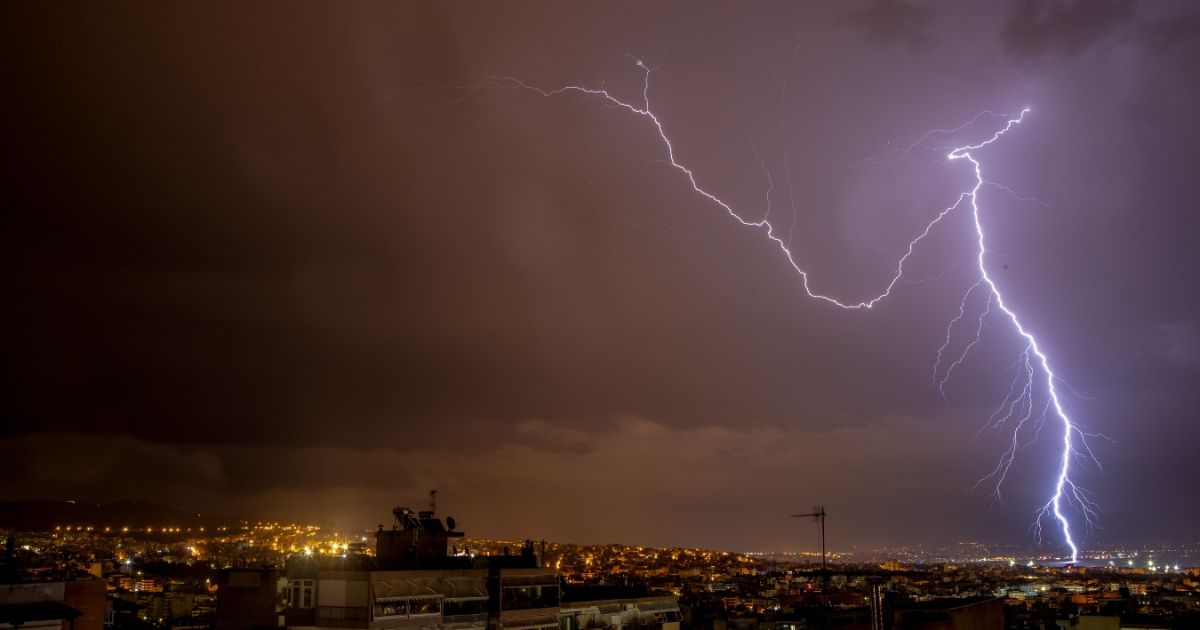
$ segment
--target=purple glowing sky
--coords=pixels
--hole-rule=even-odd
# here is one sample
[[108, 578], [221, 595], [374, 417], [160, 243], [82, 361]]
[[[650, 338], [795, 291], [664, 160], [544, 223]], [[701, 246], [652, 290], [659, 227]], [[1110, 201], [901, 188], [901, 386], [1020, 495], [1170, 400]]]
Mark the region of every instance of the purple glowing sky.
[[1116, 440], [1092, 444], [1105, 467], [1078, 470], [1106, 513], [1088, 543], [1185, 539], [1199, 515], [1186, 466], [1198, 440], [1197, 210], [1191, 191], [1200, 84], [1186, 68], [1200, 51], [1200, 23], [1186, 3], [990, 4], [884, 2], [817, 5], [402, 5], [309, 12], [290, 5], [260, 5], [240, 15], [179, 6], [119, 9], [6, 8], [11, 215], [5, 235], [6, 498], [143, 498], [201, 510], [243, 510], [368, 527], [433, 487], [469, 534], [744, 548], [813, 546], [785, 515], [818, 502], [830, 510], [830, 547], [980, 539], [1021, 542], [1051, 479], [1056, 442], [1044, 439], [1018, 452], [1000, 507], [973, 485], [1008, 447], [1004, 433], [977, 432], [1008, 390], [1020, 344], [995, 318], [940, 394], [929, 375], [964, 292], [978, 279], [968, 212], [949, 216], [908, 259], [905, 277], [876, 309], [850, 313], [807, 297], [796, 273], [762, 233], [736, 225], [668, 163], [653, 129], [589, 97], [552, 98], [480, 82], [502, 74], [539, 86], [598, 85], [627, 102], [641, 102], [643, 78], [630, 56], [655, 67], [650, 96], [678, 157], [706, 190], [757, 220], [767, 210], [816, 292], [856, 301], [879, 293], [911, 239], [971, 182], [970, 170], [923, 149], [899, 159], [896, 149], [925, 131], [959, 124], [983, 110], [1035, 112], [986, 154], [987, 177], [1044, 203], [1023, 202], [996, 188], [982, 189], [992, 276], [1069, 385], [1072, 417]]

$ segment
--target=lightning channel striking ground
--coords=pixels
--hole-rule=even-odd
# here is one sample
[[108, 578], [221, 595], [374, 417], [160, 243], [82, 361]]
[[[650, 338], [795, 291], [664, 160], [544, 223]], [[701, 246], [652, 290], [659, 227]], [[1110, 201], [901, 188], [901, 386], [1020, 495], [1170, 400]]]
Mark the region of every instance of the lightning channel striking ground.
[[[1057, 378], [1046, 355], [1033, 334], [1025, 328], [1018, 316], [1006, 303], [1000, 289], [988, 271], [986, 263], [987, 247], [978, 196], [979, 190], [985, 185], [980, 162], [973, 153], [990, 145], [1022, 121], [1030, 111], [1027, 107], [984, 142], [955, 148], [946, 156], [951, 160], [965, 160], [972, 165], [976, 183], [968, 194], [978, 246], [977, 261], [981, 280], [990, 289], [989, 308], [993, 305], [1004, 314], [1027, 344], [1024, 354], [1026, 358], [1024, 369], [1029, 378], [1023, 395], [1029, 399], [1027, 412], [1014, 428], [1012, 445], [992, 475], [996, 482], [997, 495], [1015, 455], [1020, 430], [1032, 416], [1033, 404], [1032, 382], [1035, 377], [1035, 369], [1029, 362], [1029, 354], [1033, 355], [1044, 379], [1049, 405], [1062, 426], [1062, 448], [1053, 493], [1049, 499], [1038, 511], [1033, 527], [1040, 537], [1042, 520], [1052, 515], [1059, 525], [1065, 542], [1070, 549], [1072, 562], [1078, 560], [1079, 550], [1072, 534], [1070, 522], [1063, 511], [1064, 503], [1071, 503], [1088, 524], [1093, 524], [1097, 510], [1088, 492], [1076, 484], [1071, 477], [1071, 462], [1077, 456], [1096, 461], [1086, 443], [1086, 436], [1072, 420], [1065, 409], [1057, 385]], [[1083, 450], [1076, 450], [1076, 438]]]
[[[979, 192], [985, 185], [1000, 188], [1015, 198], [1039, 203], [983, 178], [981, 163], [975, 153], [988, 147], [1025, 120], [1028, 107], [1015, 116], [983, 111], [959, 126], [928, 131], [906, 142], [890, 142], [890, 159], [863, 161], [870, 164], [891, 164], [901, 161], [916, 149], [950, 150], [945, 157], [950, 161], [964, 161], [972, 166], [974, 181], [970, 189], [959, 194], [952, 204], [937, 211], [907, 246], [882, 290], [874, 296], [856, 300], [843, 300], [813, 289], [808, 272], [797, 261], [789, 244], [770, 221], [768, 189], [768, 212], [759, 220], [748, 219], [720, 197], [700, 186], [694, 172], [678, 160], [664, 125], [649, 103], [652, 69], [639, 59], [633, 61], [643, 75], [640, 104], [620, 99], [606, 89], [573, 84], [550, 89], [535, 86], [515, 77], [489, 75], [487, 82], [470, 87], [469, 96], [487, 85], [522, 89], [548, 98], [573, 93], [600, 99], [608, 105], [646, 120], [653, 128], [665, 150], [669, 165], [683, 174], [696, 194], [717, 206], [743, 226], [760, 230], [776, 246], [800, 278], [804, 292], [810, 297], [847, 310], [868, 310], [889, 296], [903, 276], [906, 262], [937, 225], [958, 208], [968, 205], [974, 226], [979, 279], [964, 294], [958, 315], [947, 326], [946, 341], [938, 350], [934, 371], [935, 384], [942, 395], [953, 372], [978, 344], [988, 315], [1001, 313], [1025, 344], [1012, 369], [1016, 373], [1005, 400], [982, 428], [998, 429], [1013, 421], [1010, 444], [993, 471], [976, 483], [994, 482], [994, 499], [1001, 500], [1001, 488], [1022, 444], [1022, 432], [1033, 422], [1039, 431], [1050, 411], [1061, 425], [1061, 449], [1049, 498], [1037, 511], [1032, 528], [1040, 540], [1043, 520], [1052, 519], [1058, 526], [1073, 561], [1078, 561], [1079, 549], [1065, 510], [1073, 509], [1091, 526], [1099, 512], [1088, 492], [1072, 480], [1072, 463], [1077, 457], [1096, 461], [1086, 443], [1086, 436], [1068, 414], [1057, 387], [1059, 381], [1042, 347], [1005, 300], [986, 265], [987, 249]], [[970, 295], [982, 287], [987, 293], [985, 310], [978, 316], [975, 336], [945, 370], [941, 370], [943, 355], [951, 343], [954, 325], [965, 317]], [[985, 118], [1006, 122], [983, 142], [959, 146], [928, 144], [933, 137], [953, 135], [978, 123]], [[1039, 415], [1035, 413], [1036, 382], [1039, 378], [1044, 380], [1046, 401]], [[771, 187], [770, 173], [755, 150]]]

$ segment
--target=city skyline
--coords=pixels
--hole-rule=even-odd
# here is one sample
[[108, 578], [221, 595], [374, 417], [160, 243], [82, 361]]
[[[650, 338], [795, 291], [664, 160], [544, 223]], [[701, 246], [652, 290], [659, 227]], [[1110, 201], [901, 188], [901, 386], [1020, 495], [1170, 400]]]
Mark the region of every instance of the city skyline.
[[[229, 16], [199, 7], [13, 8], [4, 28], [16, 62], [13, 96], [4, 106], [12, 130], [14, 223], [6, 235], [4, 458], [12, 463], [0, 499], [142, 500], [207, 511], [301, 519], [318, 510], [329, 527], [355, 528], [379, 510], [441, 489], [442, 509], [484, 536], [772, 551], [813, 533], [790, 514], [827, 506], [831, 548], [945, 544], [963, 539], [1032, 545], [1029, 523], [1052, 489], [1056, 443], [1023, 436], [1000, 502], [974, 483], [994, 469], [1012, 435], [985, 427], [1009, 390], [1019, 346], [1001, 322], [968, 310], [947, 356], [957, 358], [979, 320], [980, 343], [940, 387], [939, 350], [975, 276], [966, 214], [952, 215], [930, 231], [886, 302], [853, 314], [810, 298], [778, 249], [697, 194], [697, 185], [756, 222], [769, 216], [815, 292], [858, 302], [878, 293], [915, 237], [972, 179], [922, 134], [975, 120], [984, 112], [1033, 112], [986, 154], [989, 272], [1053, 362], [1073, 417], [1089, 435], [1097, 464], [1081, 458], [1073, 472], [1101, 510], [1095, 530], [1075, 520], [1080, 548], [1193, 539], [1200, 513], [1186, 468], [1200, 438], [1194, 382], [1200, 369], [1200, 326], [1190, 152], [1200, 138], [1200, 84], [1183, 69], [1200, 50], [1200, 19], [1189, 4], [1109, 3], [908, 3], [604, 6], [462, 4], [332, 8], [259, 5]], [[653, 128], [614, 109], [647, 99], [671, 141], [670, 159]], [[531, 92], [526, 86], [603, 88], [613, 98]], [[984, 124], [945, 141], [977, 142], [998, 128]], [[1062, 537], [1045, 530], [1047, 548], [1063, 551]]]
[[[1195, 626], [1199, 568], [1188, 564], [1200, 549], [1196, 544], [1167, 549], [1107, 550], [1088, 564], [1062, 563], [1040, 555], [1022, 559], [1018, 550], [991, 550], [975, 542], [924, 552], [902, 548], [875, 553], [840, 554], [827, 566], [821, 554], [763, 554], [619, 544], [581, 545], [529, 540], [503, 541], [467, 537], [452, 518], [440, 519], [435, 511], [396, 507], [393, 526], [354, 534], [322, 531], [314, 526], [277, 521], [211, 527], [207, 533], [176, 527], [104, 531], [87, 525], [11, 532], [0, 570], [7, 580], [3, 608], [7, 620], [74, 620], [76, 627], [242, 628], [247, 627], [407, 627], [410, 620], [442, 628], [539, 627], [548, 630], [599, 626], [594, 615], [607, 614], [605, 627], [616, 628], [720, 627], [725, 620], [753, 627], [824, 625], [871, 630], [901, 627], [944, 628], [1061, 627], [1060, 619], [1078, 626], [1188, 628]], [[154, 513], [170, 520], [169, 510], [149, 505], [84, 506], [76, 503], [69, 509], [108, 508], [115, 517]]]
[[[130, 501], [107, 503], [0, 501], [0, 527], [14, 548], [48, 558], [75, 545], [103, 554], [126, 546], [130, 551], [115, 556], [118, 561], [134, 559], [145, 563], [158, 553], [176, 557], [180, 548], [188, 553], [171, 561], [216, 568], [233, 562], [277, 566], [311, 557], [332, 559], [376, 555], [370, 542], [381, 536], [388, 538], [406, 530], [416, 515], [423, 519], [439, 519], [452, 542], [441, 555], [463, 557], [508, 555], [520, 549], [534, 548], [543, 565], [563, 568], [546, 557], [570, 553], [576, 557], [574, 571], [587, 571], [591, 556], [629, 556], [646, 560], [699, 563], [722, 559], [743, 563], [767, 562], [806, 566], [807, 570], [874, 564], [891, 572], [898, 566], [935, 568], [945, 564], [1021, 567], [1069, 570], [1073, 567], [1144, 573], [1193, 573], [1200, 570], [1200, 542], [1091, 546], [1080, 561], [1065, 559], [1051, 546], [1039, 544], [1001, 544], [976, 540], [962, 540], [942, 545], [906, 545], [865, 548], [854, 545], [827, 549], [798, 540], [788, 549], [725, 549], [673, 545], [659, 546], [613, 541], [546, 540], [530, 532], [521, 537], [500, 539], [470, 534], [455, 517], [438, 515], [433, 501], [423, 507], [395, 506], [390, 522], [347, 529], [324, 528], [317, 520], [291, 521], [243, 515], [198, 513], [150, 503]], [[591, 577], [631, 566], [616, 562]]]

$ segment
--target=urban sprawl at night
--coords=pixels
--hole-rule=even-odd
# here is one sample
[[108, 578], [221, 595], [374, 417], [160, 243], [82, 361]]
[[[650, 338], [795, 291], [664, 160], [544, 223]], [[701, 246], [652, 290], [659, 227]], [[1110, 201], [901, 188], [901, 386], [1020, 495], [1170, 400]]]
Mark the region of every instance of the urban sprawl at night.
[[[1200, 621], [1200, 545], [1090, 549], [1087, 562], [1074, 564], [1030, 550], [963, 543], [940, 549], [906, 548], [826, 552], [824, 571], [820, 552], [749, 552], [611, 544], [580, 545], [540, 540], [486, 540], [466, 536], [431, 510], [394, 509], [392, 525], [354, 532], [333, 532], [312, 524], [240, 521], [214, 525], [65, 523], [40, 531], [10, 530], [2, 568], [8, 594], [0, 609], [13, 627], [53, 623], [56, 613], [76, 628], [214, 629], [279, 626], [291, 628], [537, 628], [542, 630], [724, 628], [756, 629], [847, 628], [1185, 628]], [[25, 610], [37, 600], [44, 610]]]

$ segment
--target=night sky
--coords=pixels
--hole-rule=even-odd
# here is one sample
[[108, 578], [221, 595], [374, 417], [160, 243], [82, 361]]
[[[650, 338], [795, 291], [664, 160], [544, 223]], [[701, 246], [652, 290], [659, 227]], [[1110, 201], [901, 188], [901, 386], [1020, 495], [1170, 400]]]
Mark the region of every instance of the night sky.
[[[989, 186], [980, 193], [993, 275], [1067, 383], [1072, 414], [1089, 432], [1102, 469], [1079, 462], [1078, 477], [1105, 512], [1083, 545], [1196, 540], [1200, 354], [1200, 221], [1195, 193], [1200, 127], [1200, 14], [1192, 3], [514, 3], [5, 5], [0, 20], [4, 92], [3, 358], [0, 498], [151, 501], [188, 509], [320, 522], [344, 530], [389, 522], [393, 505], [421, 506], [430, 487], [469, 535], [763, 550], [815, 548], [815, 529], [788, 514], [824, 504], [831, 548], [976, 540], [1032, 544], [1027, 527], [1051, 490], [1057, 428], [1019, 451], [1000, 504], [974, 482], [990, 471], [1012, 437], [980, 428], [1007, 392], [1021, 343], [1001, 318], [986, 318], [980, 343], [939, 394], [932, 367], [963, 293], [977, 278], [969, 214], [954, 213], [921, 243], [892, 296], [871, 310], [847, 312], [808, 297], [778, 247], [693, 191], [647, 120], [580, 93], [546, 97], [487, 77], [505, 74], [545, 89], [583, 84], [640, 104], [643, 77], [634, 60], [651, 65], [650, 104], [697, 181], [753, 221], [769, 210], [817, 291], [855, 302], [879, 293], [911, 238], [973, 181], [968, 164], [945, 161], [944, 147], [898, 152], [922, 132], [962, 124], [980, 112], [1032, 110], [1021, 125], [980, 154], [986, 176], [1033, 202]], [[958, 135], [938, 134], [929, 143], [983, 139], [997, 127], [988, 115]]]

